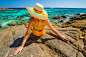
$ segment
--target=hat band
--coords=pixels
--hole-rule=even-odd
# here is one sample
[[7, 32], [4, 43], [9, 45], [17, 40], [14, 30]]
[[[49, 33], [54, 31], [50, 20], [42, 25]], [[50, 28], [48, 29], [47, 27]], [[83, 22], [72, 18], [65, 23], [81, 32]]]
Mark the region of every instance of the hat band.
[[45, 16], [39, 15], [41, 14], [37, 14], [30, 8], [29, 8], [31, 12], [35, 15], [40, 17], [43, 18], [46, 16], [46, 13], [43, 9], [43, 11], [45, 14]]
[[38, 10], [34, 8], [34, 11], [38, 13], [43, 13], [43, 12]]

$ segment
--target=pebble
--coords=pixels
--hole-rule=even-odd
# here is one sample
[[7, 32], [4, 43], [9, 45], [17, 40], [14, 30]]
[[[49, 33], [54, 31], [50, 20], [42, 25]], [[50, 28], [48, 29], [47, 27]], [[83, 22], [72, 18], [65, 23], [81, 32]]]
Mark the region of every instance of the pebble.
[[33, 57], [33, 55], [30, 56]]

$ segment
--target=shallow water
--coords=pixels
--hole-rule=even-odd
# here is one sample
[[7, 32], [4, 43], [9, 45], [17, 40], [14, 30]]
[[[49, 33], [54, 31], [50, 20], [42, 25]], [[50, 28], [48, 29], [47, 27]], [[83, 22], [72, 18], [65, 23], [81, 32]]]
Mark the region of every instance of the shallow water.
[[[4, 11], [0, 11], [0, 27], [1, 25], [3, 29], [4, 27], [8, 26], [8, 23], [15, 22], [19, 23], [17, 22], [23, 23], [21, 22], [25, 23], [29, 22], [29, 20], [31, 16], [25, 8], [15, 8], [14, 10]], [[67, 17], [68, 18], [60, 18], [64, 21], [68, 21], [68, 19], [74, 16], [77, 16], [75, 14], [79, 13], [84, 14], [82, 13], [86, 13], [86, 8], [45, 8], [45, 9], [48, 13], [48, 18], [52, 24], [57, 24], [61, 25], [61, 24], [57, 18], [57, 20], [55, 19], [51, 19], [54, 17], [58, 15], [61, 16], [63, 15]], [[18, 25], [17, 23], [16, 26]]]

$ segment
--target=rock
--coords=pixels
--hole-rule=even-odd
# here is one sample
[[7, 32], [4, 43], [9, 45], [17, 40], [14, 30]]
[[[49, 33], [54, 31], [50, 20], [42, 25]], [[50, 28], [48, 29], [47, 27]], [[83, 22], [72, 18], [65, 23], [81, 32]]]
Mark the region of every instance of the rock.
[[80, 15], [80, 13], [75, 14], [78, 15]]
[[79, 16], [86, 16], [86, 13], [83, 14]]
[[18, 22], [18, 25], [22, 25], [22, 23], [20, 22]]
[[82, 53], [80, 52], [78, 52], [77, 55], [77, 57], [84, 57]]
[[6, 26], [6, 28], [10, 28], [14, 26]]
[[70, 21], [67, 21], [62, 24], [66, 25], [71, 24]]
[[21, 52], [21, 53], [14, 56], [13, 53], [14, 52], [16, 47], [20, 46], [22, 42], [24, 37], [27, 30], [27, 29], [24, 24], [22, 25], [21, 25], [10, 28], [5, 29], [0, 31], [0, 57], [84, 57], [86, 53], [85, 54], [85, 50], [82, 50], [81, 46], [83, 42], [81, 42], [83, 41], [79, 39], [78, 29], [76, 28], [56, 28], [56, 29], [60, 34], [65, 36], [69, 38], [69, 41], [64, 41], [56, 34], [50, 30], [51, 29], [46, 27], [46, 34], [40, 37], [36, 42], [31, 40], [27, 40], [24, 47]]
[[84, 42], [80, 40], [78, 42], [79, 50], [84, 50]]
[[27, 29], [24, 24], [22, 25], [21, 25], [13, 27], [12, 28], [11, 30], [13, 34], [13, 36], [16, 40], [16, 38], [20, 38], [20, 37], [24, 36], [27, 30]]
[[[85, 34], [85, 40], [86, 42], [86, 32]], [[85, 43], [85, 44], [86, 44], [86, 43]]]
[[60, 28], [62, 26], [55, 24], [57, 25], [51, 25], [55, 28]]
[[84, 50], [83, 53], [84, 56], [86, 57], [86, 50]]
[[21, 24], [25, 24], [25, 22], [21, 22]]
[[86, 19], [86, 17], [84, 16], [82, 16], [81, 19]]
[[7, 24], [10, 26], [14, 26], [18, 23], [14, 22], [12, 22]]
[[3, 48], [3, 46], [10, 46], [13, 42], [13, 36], [11, 31], [9, 30], [11, 29], [5, 29], [0, 31], [1, 32], [3, 33], [0, 33], [0, 48]]
[[76, 17], [76, 20], [81, 20], [81, 17]]
[[84, 43], [86, 46], [86, 41]]
[[0, 9], [0, 11], [12, 10], [14, 9], [3, 8], [4, 9]]
[[1, 29], [1, 25], [0, 27]]
[[60, 19], [59, 15], [55, 17], [52, 18], [55, 19]]
[[25, 23], [27, 24], [24, 24], [26, 28], [28, 28], [28, 24], [30, 23]]
[[72, 19], [74, 18], [69, 18]]
[[63, 18], [68, 18], [65, 16], [60, 16]]
[[70, 18], [69, 21], [73, 21], [74, 20]]
[[[59, 56], [64, 57], [62, 56], [69, 57], [75, 57], [77, 52], [75, 49], [74, 49], [69, 45], [65, 43], [60, 40], [58, 40], [51, 38], [53, 40], [50, 40], [44, 43], [48, 46], [48, 47], [54, 51], [55, 50]], [[72, 52], [73, 50], [73, 54]], [[54, 43], [54, 44], [53, 45], [53, 43]]]
[[60, 19], [59, 22], [63, 22], [64, 21]]
[[86, 49], [86, 44], [84, 47], [85, 51]]

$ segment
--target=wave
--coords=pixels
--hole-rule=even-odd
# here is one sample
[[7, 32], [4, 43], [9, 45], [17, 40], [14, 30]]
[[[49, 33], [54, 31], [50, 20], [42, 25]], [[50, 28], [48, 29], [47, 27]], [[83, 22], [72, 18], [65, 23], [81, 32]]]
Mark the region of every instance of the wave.
[[10, 21], [6, 21], [1, 24], [2, 29], [3, 27], [7, 26], [8, 23], [15, 21], [16, 20], [8, 20]]

